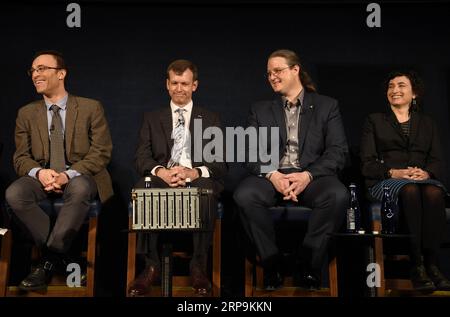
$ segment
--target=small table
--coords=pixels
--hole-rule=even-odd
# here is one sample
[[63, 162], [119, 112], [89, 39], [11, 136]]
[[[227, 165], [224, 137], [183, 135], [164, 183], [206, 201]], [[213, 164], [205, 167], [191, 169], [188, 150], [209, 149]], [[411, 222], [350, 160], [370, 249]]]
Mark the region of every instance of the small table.
[[[364, 281], [365, 295], [369, 297], [377, 297], [384, 296], [385, 289], [384, 268], [383, 240], [388, 239], [402, 239], [411, 237], [411, 234], [385, 234], [376, 232], [374, 233], [333, 233], [329, 236], [336, 241], [337, 239], [345, 241], [349, 239], [353, 242], [358, 241], [362, 246], [364, 254], [365, 271], [366, 273]], [[372, 276], [376, 278], [373, 281]]]

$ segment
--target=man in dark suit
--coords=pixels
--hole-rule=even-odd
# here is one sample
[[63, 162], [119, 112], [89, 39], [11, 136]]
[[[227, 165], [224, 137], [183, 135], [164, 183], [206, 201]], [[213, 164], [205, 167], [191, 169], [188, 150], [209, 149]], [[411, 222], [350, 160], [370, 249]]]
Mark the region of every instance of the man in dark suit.
[[[11, 184], [6, 192], [6, 199], [16, 219], [31, 235], [36, 245], [41, 248], [43, 256], [38, 266], [20, 283], [19, 288], [23, 290], [45, 289], [53, 271], [64, 261], [67, 253], [89, 210], [89, 202], [99, 194], [101, 201], [105, 203], [113, 194], [111, 180], [106, 168], [110, 160], [112, 149], [112, 142], [102, 105], [98, 101], [67, 94], [64, 83], [68, 71], [61, 53], [54, 51], [42, 51], [35, 55], [29, 73], [38, 93], [43, 95], [43, 100], [39, 100], [26, 105], [19, 110], [17, 117], [15, 135], [16, 150], [13, 157], [16, 173], [21, 177]], [[38, 206], [38, 202], [47, 198], [62, 196], [64, 204], [53, 226], [47, 214]]]
[[[276, 241], [274, 226], [269, 208], [282, 201], [290, 201], [312, 208], [307, 230], [300, 252], [301, 277], [299, 281], [304, 286], [311, 288], [318, 288], [321, 269], [327, 248], [328, 234], [337, 230], [343, 219], [348, 201], [348, 192], [343, 184], [337, 178], [338, 171], [343, 168], [348, 150], [345, 135], [337, 101], [331, 98], [317, 94], [310, 78], [304, 70], [296, 53], [289, 50], [279, 50], [272, 53], [268, 59], [267, 70], [268, 79], [274, 91], [280, 95], [277, 99], [256, 103], [251, 107], [248, 122], [249, 127], [264, 128], [279, 128], [279, 144], [270, 144], [270, 135], [258, 152], [279, 154], [280, 161], [277, 168], [267, 171], [261, 161], [246, 164], [252, 175], [243, 180], [235, 192], [234, 198], [239, 208], [244, 227], [253, 244], [265, 269], [265, 284], [268, 289], [276, 288], [282, 285], [282, 274], [281, 259]], [[251, 146], [249, 151], [256, 151]]]
[[[166, 85], [171, 98], [170, 106], [145, 114], [140, 133], [140, 137], [135, 159], [136, 168], [142, 178], [135, 187], [144, 187], [144, 177], [150, 175], [152, 184], [154, 188], [184, 187], [189, 177], [193, 187], [199, 187], [213, 190], [213, 201], [212, 206], [217, 207], [217, 196], [223, 189], [223, 184], [221, 180], [227, 170], [223, 158], [217, 156], [207, 160], [202, 156], [198, 161], [199, 153], [194, 153], [198, 148], [202, 151], [206, 140], [193, 134], [195, 130], [203, 132], [208, 127], [221, 127], [220, 120], [217, 114], [193, 104], [192, 95], [198, 86], [197, 73], [197, 68], [192, 62], [185, 60], [177, 60], [168, 65]], [[160, 262], [157, 250], [157, 234], [153, 233], [138, 234], [137, 253], [145, 256], [146, 267], [130, 286], [128, 291], [131, 296], [140, 296], [148, 293], [152, 284], [160, 278]], [[193, 233], [193, 255], [190, 265], [192, 285], [197, 294], [202, 295], [208, 294], [212, 286], [206, 275], [207, 255], [212, 238], [214, 219], [210, 220], [207, 232]], [[196, 125], [201, 123], [201, 129]]]

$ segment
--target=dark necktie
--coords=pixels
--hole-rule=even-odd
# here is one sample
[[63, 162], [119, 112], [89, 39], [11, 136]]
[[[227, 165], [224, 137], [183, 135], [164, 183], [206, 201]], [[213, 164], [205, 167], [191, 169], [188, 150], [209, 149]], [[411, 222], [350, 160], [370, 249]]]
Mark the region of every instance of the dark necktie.
[[63, 131], [62, 120], [59, 113], [60, 107], [56, 105], [52, 105], [51, 109], [53, 112], [52, 122], [50, 128], [50, 168], [58, 172], [66, 171], [65, 164], [64, 139], [63, 135]]

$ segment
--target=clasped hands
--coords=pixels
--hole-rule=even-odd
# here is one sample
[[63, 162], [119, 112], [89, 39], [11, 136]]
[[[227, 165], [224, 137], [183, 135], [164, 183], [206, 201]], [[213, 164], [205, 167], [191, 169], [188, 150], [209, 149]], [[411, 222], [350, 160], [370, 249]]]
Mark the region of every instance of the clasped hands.
[[283, 195], [283, 200], [291, 200], [298, 203], [297, 195], [301, 194], [311, 181], [309, 174], [306, 172], [300, 172], [285, 174], [276, 171], [270, 176], [270, 181], [273, 185], [277, 191]]
[[186, 178], [190, 178], [191, 182], [200, 177], [197, 169], [193, 169], [187, 168], [183, 166], [175, 166], [170, 168], [165, 168], [163, 167], [156, 170], [156, 175], [162, 179], [171, 187], [182, 187], [186, 185]]
[[408, 167], [405, 169], [391, 169], [391, 177], [394, 178], [400, 179], [421, 180], [425, 180], [430, 178], [430, 176], [428, 172], [421, 169], [422, 168], [414, 167]]
[[63, 193], [63, 187], [68, 183], [69, 179], [66, 173], [63, 172], [59, 173], [52, 169], [40, 169], [38, 173], [37, 177], [43, 186], [45, 191], [48, 192]]

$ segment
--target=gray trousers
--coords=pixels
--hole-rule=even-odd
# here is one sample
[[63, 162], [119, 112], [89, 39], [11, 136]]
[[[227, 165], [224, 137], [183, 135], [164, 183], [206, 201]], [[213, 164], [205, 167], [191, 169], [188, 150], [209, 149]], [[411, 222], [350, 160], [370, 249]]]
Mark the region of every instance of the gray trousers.
[[[96, 197], [97, 193], [96, 183], [91, 175], [80, 175], [69, 180], [62, 194], [49, 194], [45, 192], [42, 185], [38, 180], [28, 176], [24, 176], [13, 182], [6, 191], [5, 197], [14, 214], [16, 219], [28, 230], [38, 247], [46, 247], [51, 250], [59, 253], [63, 253], [67, 252], [86, 217], [90, 207], [90, 201]], [[39, 207], [38, 203], [43, 200], [51, 197], [63, 196], [64, 204], [57, 217], [53, 227], [51, 225], [51, 221], [48, 215]]]

